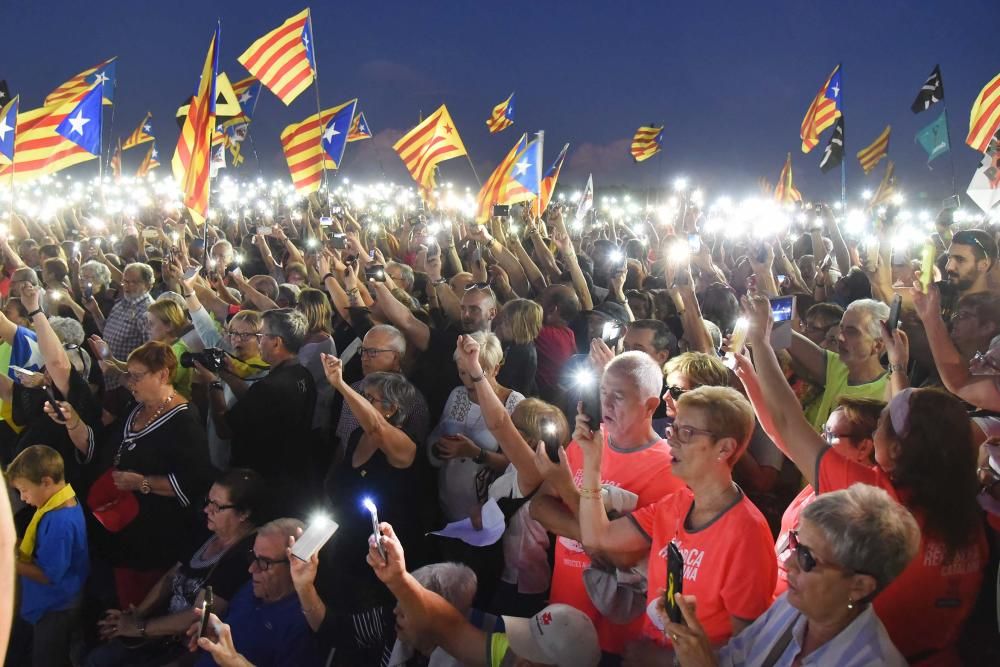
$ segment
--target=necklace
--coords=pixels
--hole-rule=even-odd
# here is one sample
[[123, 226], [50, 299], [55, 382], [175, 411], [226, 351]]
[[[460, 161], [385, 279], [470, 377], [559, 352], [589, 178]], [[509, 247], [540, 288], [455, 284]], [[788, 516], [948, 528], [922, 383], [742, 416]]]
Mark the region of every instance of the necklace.
[[[156, 421], [160, 417], [176, 395], [175, 392], [171, 392], [161, 404], [150, 418], [144, 422], [143, 428]], [[145, 404], [142, 409], [146, 409]], [[141, 428], [136, 430], [142, 430]]]

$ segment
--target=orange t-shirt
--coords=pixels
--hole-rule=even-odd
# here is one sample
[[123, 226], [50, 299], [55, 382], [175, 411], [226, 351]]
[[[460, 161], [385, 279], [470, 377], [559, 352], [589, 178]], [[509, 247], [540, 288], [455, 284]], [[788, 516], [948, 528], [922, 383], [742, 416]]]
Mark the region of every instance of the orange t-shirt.
[[[753, 503], [741, 491], [739, 500], [706, 526], [692, 532], [685, 524], [695, 499], [690, 490], [684, 489], [652, 505], [636, 511], [629, 516], [651, 541], [647, 578], [648, 582], [647, 606], [661, 596], [666, 586], [666, 563], [667, 545], [674, 540], [683, 557], [683, 594], [697, 596], [697, 616], [711, 642], [717, 645], [725, 643], [732, 635], [731, 616], [753, 621], [771, 606], [777, 567], [773, 553], [772, 537], [767, 521]], [[669, 641], [647, 615], [643, 627], [644, 634], [664, 645], [669, 645]]]
[[[550, 603], [565, 603], [586, 613], [594, 623], [602, 651], [621, 655], [625, 642], [641, 636], [643, 620], [642, 615], [629, 624], [616, 624], [602, 617], [592, 603], [585, 589], [582, 573], [592, 563], [579, 542], [561, 536], [556, 539], [555, 558], [550, 597]], [[684, 487], [683, 483], [671, 473], [671, 457], [669, 447], [664, 439], [644, 448], [627, 451], [612, 447], [605, 436], [601, 474], [602, 484], [610, 484], [638, 495], [637, 508], [645, 507]], [[566, 449], [569, 465], [577, 485], [582, 483], [583, 454], [578, 445], [573, 441]]]
[[788, 548], [788, 534], [790, 530], [796, 529], [801, 514], [805, 507], [815, 499], [816, 495], [812, 487], [807, 484], [786, 509], [782, 516], [779, 535], [775, 543], [775, 554], [777, 558], [777, 578], [774, 593], [775, 599], [788, 590], [786, 561], [791, 556], [791, 552]]
[[[953, 558], [946, 562], [946, 547], [941, 541], [923, 533], [923, 516], [915, 511], [914, 516], [921, 527], [922, 537], [918, 554], [904, 570], [874, 601], [875, 610], [897, 648], [907, 659], [936, 653], [935, 658], [919, 664], [958, 664], [954, 649], [964, 623], [974, 606], [982, 585], [988, 550], [985, 532], [980, 526], [977, 535], [970, 545], [959, 550]], [[882, 488], [906, 507], [906, 499], [901, 497], [884, 471], [877, 467], [868, 467], [838, 455], [827, 455], [828, 450], [821, 456], [817, 483], [820, 493], [844, 489], [855, 483], [863, 483]]]

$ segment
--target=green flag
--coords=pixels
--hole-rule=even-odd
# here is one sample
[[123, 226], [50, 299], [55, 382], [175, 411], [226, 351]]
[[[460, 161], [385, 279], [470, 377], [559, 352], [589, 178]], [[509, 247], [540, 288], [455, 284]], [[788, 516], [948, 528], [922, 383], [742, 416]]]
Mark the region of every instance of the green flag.
[[924, 149], [928, 154], [928, 166], [931, 161], [950, 150], [950, 146], [948, 136], [946, 112], [942, 112], [938, 118], [917, 133], [915, 139]]

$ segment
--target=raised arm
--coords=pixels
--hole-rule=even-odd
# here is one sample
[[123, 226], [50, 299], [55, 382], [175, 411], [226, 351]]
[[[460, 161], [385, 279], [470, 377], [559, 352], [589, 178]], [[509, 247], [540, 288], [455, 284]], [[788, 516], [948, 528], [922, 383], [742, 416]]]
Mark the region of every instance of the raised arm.
[[62, 344], [44, 313], [39, 312], [39, 300], [40, 292], [38, 288], [32, 285], [25, 285], [21, 291], [22, 302], [28, 311], [36, 313], [30, 318], [35, 329], [39, 351], [43, 358], [45, 367], [55, 386], [63, 397], [68, 397], [69, 391], [69, 378], [72, 367]]
[[378, 301], [383, 313], [396, 328], [403, 332], [408, 342], [421, 351], [426, 351], [430, 344], [431, 331], [428, 325], [416, 318], [410, 310], [396, 299], [388, 288], [382, 283], [374, 283], [374, 287], [378, 296]]

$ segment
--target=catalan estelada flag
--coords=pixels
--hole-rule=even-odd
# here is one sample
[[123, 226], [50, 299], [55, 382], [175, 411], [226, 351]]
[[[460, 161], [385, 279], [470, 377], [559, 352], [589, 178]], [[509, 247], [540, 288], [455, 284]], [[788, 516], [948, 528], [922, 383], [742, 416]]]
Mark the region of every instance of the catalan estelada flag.
[[500, 195], [496, 203], [501, 204], [513, 204], [536, 199], [541, 188], [542, 176], [543, 148], [544, 132], [539, 131], [533, 140], [529, 142], [512, 166], [510, 171], [501, 187]]
[[141, 178], [146, 176], [149, 171], [160, 166], [158, 159], [158, 152], [154, 141], [150, 147], [141, 164], [137, 172], [136, 176]]
[[895, 193], [894, 164], [892, 160], [887, 160], [886, 170], [878, 188], [869, 203], [868, 207], [870, 210], [889, 202]]
[[113, 96], [115, 85], [115, 66], [116, 56], [105, 61], [80, 73], [63, 83], [48, 95], [44, 101], [44, 107], [50, 107], [74, 99], [80, 99], [80, 95], [88, 91], [95, 85], [99, 83], [104, 83], [104, 104], [110, 104], [113, 100]]
[[70, 99], [60, 105], [42, 107], [19, 113], [17, 117], [13, 164], [0, 168], [0, 179], [10, 179], [12, 170], [15, 182], [23, 183], [94, 158], [94, 154], [55, 131], [75, 108], [81, 99], [86, 95], [85, 91], [76, 98]]
[[[282, 148], [288, 165], [293, 185], [298, 193], [305, 194], [318, 191], [322, 183], [324, 167], [328, 169], [336, 169], [337, 165], [327, 153], [327, 147], [333, 143], [325, 139], [325, 135], [330, 129], [332, 120], [342, 111], [356, 104], [356, 99], [325, 110], [318, 114], [314, 114], [302, 121], [288, 126], [281, 133]], [[349, 120], [339, 129], [333, 124], [334, 131], [338, 134], [331, 134], [329, 139], [333, 139], [349, 126]]]
[[777, 184], [774, 189], [774, 198], [778, 203], [797, 202], [802, 201], [802, 197], [799, 191], [794, 187], [793, 182], [791, 159], [791, 154], [787, 153], [786, 161], [781, 171]]
[[251, 76], [232, 84], [232, 89], [242, 110], [242, 115], [246, 123], [252, 119], [261, 89], [261, 84], [256, 77]]
[[631, 155], [636, 163], [646, 160], [658, 153], [662, 148], [662, 134], [663, 126], [658, 127], [652, 126], [640, 126], [633, 138], [630, 150]]
[[981, 153], [985, 153], [991, 141], [1000, 127], [1000, 73], [981, 90], [974, 103], [970, 115], [970, 127], [966, 142], [971, 147]]
[[307, 8], [254, 42], [237, 60], [255, 77], [278, 97], [286, 106], [313, 83], [315, 66], [310, 13]]
[[19, 96], [16, 96], [0, 109], [0, 164], [9, 164], [13, 161], [17, 131], [18, 118]]
[[831, 126], [840, 115], [841, 89], [840, 64], [839, 63], [828, 78], [811, 103], [802, 122], [800, 129], [801, 149], [803, 153], [808, 153], [819, 143], [819, 134], [827, 128]]
[[183, 193], [183, 200], [196, 223], [202, 223], [207, 215], [209, 200], [211, 165], [211, 141], [215, 125], [216, 97], [216, 79], [218, 72], [218, 50], [222, 26], [217, 25], [204, 62], [196, 95], [191, 99], [189, 110], [184, 122], [172, 161], [173, 174]]
[[147, 112], [143, 120], [133, 132], [129, 136], [122, 145], [122, 149], [128, 149], [140, 144], [153, 141], [155, 138], [152, 132], [151, 119], [151, 112]]
[[363, 112], [358, 112], [354, 117], [347, 139], [348, 142], [352, 142], [371, 138], [373, 137]]
[[553, 163], [542, 178], [540, 191], [538, 196], [532, 204], [532, 215], [537, 218], [545, 211], [550, 201], [559, 177], [560, 172], [568, 151], [569, 144], [567, 142], [562, 149]]
[[500, 132], [513, 124], [514, 114], [514, 100], [515, 94], [512, 92], [508, 98], [493, 108], [490, 118], [487, 119], [486, 124], [491, 134]]
[[443, 105], [398, 140], [393, 147], [416, 182], [428, 193], [434, 186], [434, 167], [443, 161], [468, 154], [446, 107]]
[[500, 201], [503, 187], [515, 164], [525, 151], [527, 146], [527, 134], [524, 134], [500, 163], [480, 190], [477, 197], [477, 209], [475, 221], [480, 224], [486, 223], [490, 218], [492, 211], [492, 207]]
[[879, 136], [869, 145], [856, 154], [866, 175], [870, 173], [882, 159], [886, 157], [889, 145], [891, 126], [887, 126]]
[[117, 147], [115, 152], [112, 156], [109, 165], [112, 171], [113, 176], [116, 181], [121, 179], [122, 159], [122, 143], [120, 138], [117, 143]]

